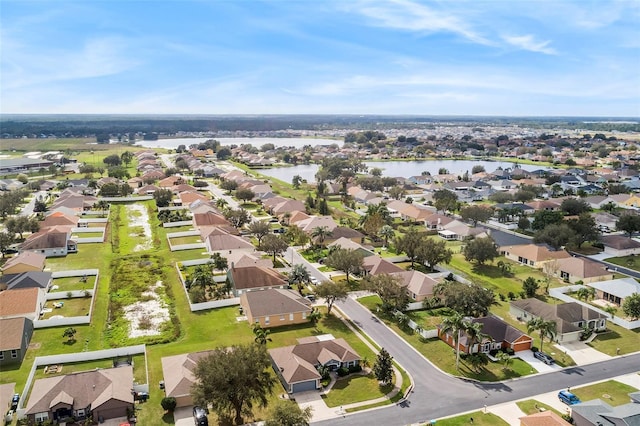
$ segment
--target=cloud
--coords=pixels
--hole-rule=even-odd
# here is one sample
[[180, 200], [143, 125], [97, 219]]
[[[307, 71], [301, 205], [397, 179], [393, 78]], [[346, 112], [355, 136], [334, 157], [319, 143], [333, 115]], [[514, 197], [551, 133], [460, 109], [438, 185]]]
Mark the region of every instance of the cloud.
[[536, 41], [533, 35], [529, 35], [515, 36], [503, 36], [502, 39], [511, 45], [519, 48], [524, 50], [551, 55], [558, 55], [557, 51], [553, 48], [549, 47], [550, 41]]
[[376, 26], [414, 32], [431, 33], [445, 32], [459, 35], [472, 42], [487, 45], [492, 45], [490, 41], [472, 29], [467, 22], [451, 13], [436, 10], [423, 4], [419, 4], [405, 0], [395, 0], [388, 2], [376, 4], [367, 2], [362, 4], [359, 8], [352, 10], [365, 16]]

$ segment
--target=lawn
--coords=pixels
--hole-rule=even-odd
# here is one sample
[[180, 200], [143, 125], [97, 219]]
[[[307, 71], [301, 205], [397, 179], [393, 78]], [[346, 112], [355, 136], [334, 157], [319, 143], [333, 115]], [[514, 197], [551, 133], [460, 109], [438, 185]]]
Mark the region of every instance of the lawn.
[[96, 238], [101, 237], [103, 236], [103, 232], [79, 232], [75, 233], [72, 233], [72, 237], [79, 238]]
[[638, 389], [628, 385], [610, 379], [609, 381], [579, 388], [571, 389], [572, 393], [579, 397], [582, 402], [598, 398], [613, 406], [617, 406], [631, 402], [630, 401], [628, 394], [637, 391]]
[[630, 255], [632, 256], [618, 257], [614, 257], [606, 259], [606, 261], [611, 263], [631, 269], [638, 271], [640, 271], [640, 256]]
[[201, 239], [200, 235], [193, 235], [195, 236], [191, 236], [181, 237], [171, 238], [170, 241], [173, 246], [177, 245], [190, 244], [198, 243], [202, 243], [202, 239]]
[[629, 330], [607, 321], [607, 331], [602, 333], [598, 333], [597, 337], [591, 342], [587, 344], [599, 351], [614, 356], [618, 354], [622, 355], [638, 351], [638, 348], [640, 344], [640, 329]]
[[343, 378], [338, 379], [328, 394], [322, 396], [328, 407], [334, 407], [359, 402], [366, 401], [382, 397], [393, 390], [393, 384], [381, 386], [373, 374], [369, 373], [368, 375], [357, 374], [353, 374]]
[[[478, 426], [509, 426], [509, 424], [499, 417], [491, 413], [484, 413], [481, 411], [477, 411], [468, 414], [444, 419], [438, 419], [436, 423], [439, 426], [459, 426], [472, 424]], [[424, 426], [429, 425], [429, 423], [425, 423]]]
[[[104, 369], [113, 367], [113, 358], [106, 358], [104, 359], [91, 361], [60, 364], [62, 368], [61, 370], [55, 373], [48, 372], [46, 375], [44, 371], [46, 366], [40, 366], [36, 371], [34, 378], [35, 380], [45, 378], [53, 377], [67, 374], [100, 369]], [[134, 381], [138, 383], [146, 383], [146, 367], [144, 354], [132, 355], [134, 375]]]
[[521, 401], [516, 403], [519, 408], [527, 415], [535, 414], [541, 411], [552, 411], [561, 416], [564, 414], [541, 402], [536, 400], [531, 399], [529, 400]]
[[[50, 308], [53, 310], [42, 315], [40, 319], [49, 319], [55, 316], [72, 317], [88, 315], [91, 305], [91, 297], [82, 297], [78, 298], [69, 298], [57, 300], [50, 300], [45, 303], [45, 308]], [[59, 308], [54, 307], [54, 303], [62, 304], [63, 306]]]
[[79, 276], [73, 277], [67, 277], [57, 278], [53, 279], [52, 286], [58, 286], [57, 289], [52, 289], [51, 292], [63, 292], [77, 290], [86, 290], [93, 289], [95, 278], [95, 276], [87, 276], [86, 280], [83, 281], [83, 277]]

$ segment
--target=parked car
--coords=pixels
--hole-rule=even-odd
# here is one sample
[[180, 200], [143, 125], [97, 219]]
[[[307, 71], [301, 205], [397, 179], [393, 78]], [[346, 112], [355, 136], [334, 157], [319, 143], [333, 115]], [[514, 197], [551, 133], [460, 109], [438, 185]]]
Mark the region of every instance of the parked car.
[[208, 426], [208, 422], [207, 413], [205, 409], [201, 407], [197, 406], [194, 406], [193, 410], [193, 414], [194, 420], [196, 426]]
[[545, 364], [550, 365], [555, 363], [554, 359], [550, 356], [542, 352], [538, 351], [533, 353], [535, 358], [540, 360], [545, 363]]
[[580, 403], [581, 401], [576, 395], [566, 390], [565, 390], [558, 392], [558, 397], [560, 401], [568, 405], [572, 405]]
[[304, 297], [311, 302], [315, 302], [316, 298], [315, 295], [311, 294]]
[[10, 409], [14, 411], [17, 409], [20, 398], [20, 394], [16, 394], [18, 393], [14, 394], [11, 401], [11, 405]]

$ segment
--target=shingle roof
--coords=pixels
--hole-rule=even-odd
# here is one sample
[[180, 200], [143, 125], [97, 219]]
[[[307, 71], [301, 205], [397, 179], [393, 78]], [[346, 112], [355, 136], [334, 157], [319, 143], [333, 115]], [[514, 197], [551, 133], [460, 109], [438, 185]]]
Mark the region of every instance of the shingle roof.
[[26, 240], [20, 247], [21, 250], [31, 250], [55, 248], [66, 248], [70, 229], [63, 229], [63, 227], [55, 227], [53, 228], [47, 228], [44, 230], [30, 236]]
[[512, 301], [511, 305], [523, 310], [536, 317], [556, 321], [558, 333], [563, 333], [572, 332], [581, 330], [581, 328], [572, 324], [580, 321], [598, 319], [607, 317], [598, 312], [578, 303], [573, 302], [555, 305], [551, 305], [534, 298], [529, 298], [521, 300]]
[[492, 316], [486, 316], [488, 317], [476, 318], [472, 320], [475, 323], [482, 323], [482, 333], [489, 335], [493, 340], [498, 342], [503, 341], [510, 343], [513, 343], [523, 336], [531, 338], [526, 334], [496, 317]]
[[368, 273], [372, 275], [376, 275], [386, 273], [388, 274], [403, 271], [403, 269], [390, 262], [379, 256], [374, 255], [370, 256], [364, 257], [363, 262], [363, 267]]
[[405, 271], [393, 273], [392, 275], [398, 277], [402, 280], [400, 285], [407, 287], [408, 291], [409, 291], [417, 296], [428, 296], [433, 294], [433, 289], [439, 282], [419, 271], [412, 270], [410, 271]]
[[0, 317], [6, 317], [36, 313], [39, 293], [43, 289], [37, 288], [27, 288], [23, 289], [7, 290], [0, 292]]
[[609, 274], [605, 266], [597, 262], [585, 258], [577, 257], [571, 257], [558, 260], [558, 271], [565, 272], [571, 275], [581, 278], [586, 278], [597, 277]]
[[504, 247], [500, 249], [513, 255], [520, 256], [533, 261], [538, 262], [553, 259], [559, 259], [571, 257], [571, 255], [565, 251], [551, 251], [545, 246], [533, 244], [529, 244], [525, 245], [520, 245]]
[[310, 302], [296, 292], [284, 289], [272, 289], [259, 290], [243, 293], [240, 297], [241, 304], [247, 312], [248, 316], [254, 318], [258, 317], [271, 316], [302, 312], [311, 312]]
[[41, 288], [46, 289], [51, 281], [52, 279], [52, 272], [31, 271], [15, 274], [8, 274], [0, 277], [0, 284], [6, 284], [8, 290], [14, 289], [27, 288]]
[[543, 411], [519, 418], [521, 426], [560, 426], [571, 425], [564, 420], [558, 415], [552, 411]]
[[601, 242], [606, 246], [619, 250], [640, 248], [640, 243], [628, 237], [620, 235], [610, 235], [601, 237]]
[[9, 269], [14, 266], [21, 264], [27, 265], [37, 269], [41, 271], [44, 267], [46, 256], [40, 253], [34, 252], [23, 252], [9, 259], [2, 267], [2, 271]]
[[16, 318], [0, 319], [0, 351], [4, 351], [21, 348], [25, 325], [31, 322], [28, 318], [18, 317]]
[[288, 285], [285, 276], [273, 269], [254, 266], [248, 266], [250, 267], [236, 268], [229, 269], [234, 286], [237, 289], [246, 289], [266, 287], [279, 287]]
[[165, 385], [165, 391], [167, 396], [177, 397], [181, 396], [190, 395], [192, 386], [197, 380], [194, 371], [199, 360], [211, 354], [214, 351], [203, 351], [199, 352], [191, 353], [161, 358], [163, 374]]

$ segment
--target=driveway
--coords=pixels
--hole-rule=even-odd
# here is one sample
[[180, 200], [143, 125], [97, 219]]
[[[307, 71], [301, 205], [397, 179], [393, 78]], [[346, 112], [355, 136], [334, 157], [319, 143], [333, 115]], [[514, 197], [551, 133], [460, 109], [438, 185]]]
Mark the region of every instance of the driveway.
[[561, 370], [561, 367], [555, 364], [548, 365], [533, 356], [533, 352], [529, 350], [524, 350], [516, 353], [517, 357], [518, 357], [530, 365], [536, 370], [541, 373], [553, 372]]
[[295, 400], [302, 409], [308, 407], [312, 407], [312, 421], [316, 422], [319, 421], [331, 419], [339, 416], [342, 414], [340, 407], [330, 408], [324, 402], [319, 391], [309, 391], [307, 392], [302, 392], [294, 394]]
[[554, 345], [560, 350], [571, 356], [577, 365], [583, 365], [601, 361], [605, 361], [611, 359], [611, 356], [598, 351], [583, 342], [572, 342], [561, 345], [559, 344]]
[[174, 416], [175, 426], [194, 426], [194, 420], [192, 412], [193, 408], [191, 405], [187, 407], [183, 407], [177, 408], [174, 412]]

